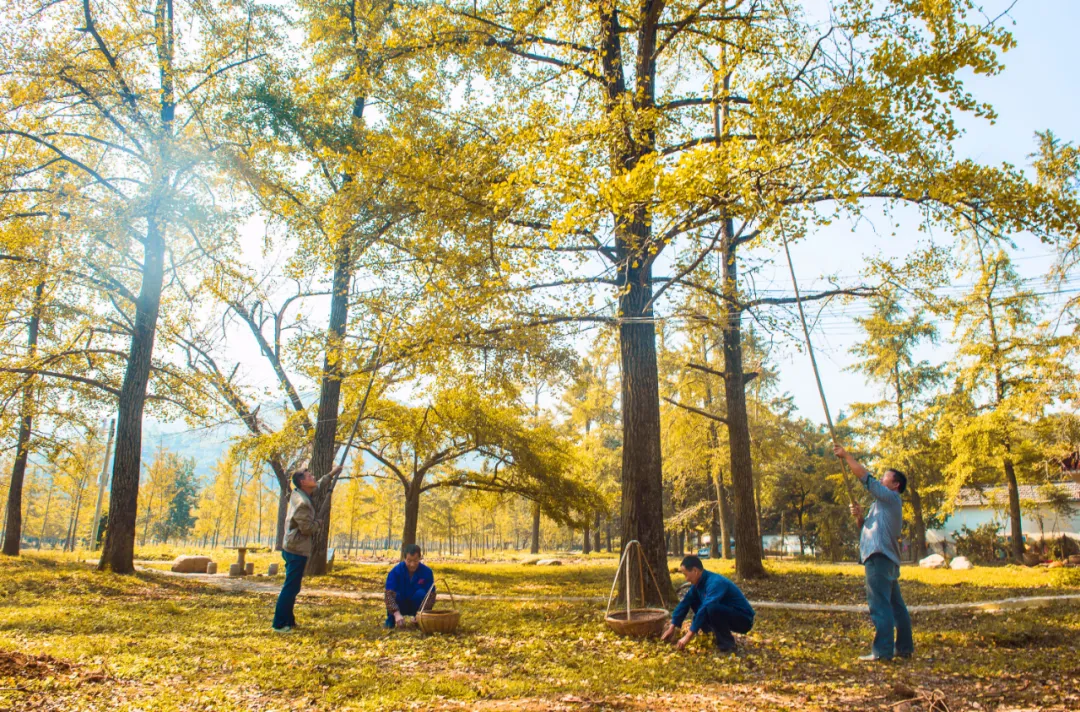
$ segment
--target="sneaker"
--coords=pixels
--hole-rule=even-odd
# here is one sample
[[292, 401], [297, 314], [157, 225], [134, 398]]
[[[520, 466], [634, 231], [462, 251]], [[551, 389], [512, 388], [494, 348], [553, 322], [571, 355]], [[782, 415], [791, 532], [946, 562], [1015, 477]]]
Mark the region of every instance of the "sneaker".
[[863, 662], [874, 662], [878, 661], [885, 662], [889, 662], [892, 658], [883, 658], [873, 654], [869, 654], [858, 657], [858, 661]]
[[272, 627], [272, 631], [276, 633], [289, 633], [293, 630], [291, 626], [285, 626], [280, 628]]

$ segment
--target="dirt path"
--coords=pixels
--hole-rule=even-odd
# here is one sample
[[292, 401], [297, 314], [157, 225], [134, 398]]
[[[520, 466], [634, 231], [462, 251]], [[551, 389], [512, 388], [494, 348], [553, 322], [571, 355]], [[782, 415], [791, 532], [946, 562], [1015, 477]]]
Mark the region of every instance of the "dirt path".
[[[988, 611], [1045, 606], [1057, 601], [1080, 601], [1080, 594], [1021, 597], [979, 602], [916, 605], [908, 606], [909, 612], [925, 612], [959, 610], [979, 610]], [[280, 590], [280, 583], [251, 577], [233, 578], [226, 575], [182, 574], [136, 566], [138, 570], [150, 574], [198, 581], [228, 591], [276, 595]], [[754, 609], [776, 609], [812, 612], [841, 612], [868, 613], [867, 605], [822, 604], [767, 601], [750, 601]], [[607, 598], [599, 596], [537, 596], [469, 595], [455, 595], [456, 599], [465, 600], [523, 602], [558, 602], [605, 603]], [[332, 597], [356, 600], [383, 600], [383, 592], [347, 591], [324, 589], [302, 589], [300, 597]]]

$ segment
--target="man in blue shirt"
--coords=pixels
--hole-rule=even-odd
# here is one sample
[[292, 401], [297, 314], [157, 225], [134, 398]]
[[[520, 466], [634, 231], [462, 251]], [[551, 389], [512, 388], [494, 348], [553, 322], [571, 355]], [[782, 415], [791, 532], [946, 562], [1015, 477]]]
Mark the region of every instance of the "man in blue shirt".
[[677, 641], [677, 649], [682, 650], [699, 631], [714, 633], [716, 650], [726, 653], [736, 652], [736, 645], [732, 632], [746, 634], [752, 629], [755, 613], [744, 595], [734, 583], [722, 575], [705, 570], [699, 557], [691, 555], [684, 558], [679, 570], [692, 586], [674, 610], [671, 621], [662, 635], [662, 640], [668, 640], [682, 625], [689, 611], [693, 610], [694, 614], [689, 631]]
[[862, 661], [891, 660], [895, 655], [908, 659], [913, 653], [913, 644], [911, 620], [899, 588], [900, 558], [899, 540], [902, 526], [902, 494], [906, 488], [906, 476], [898, 470], [888, 469], [879, 482], [842, 447], [836, 445], [833, 454], [845, 461], [875, 500], [864, 518], [861, 505], [853, 502], [850, 507], [860, 527], [860, 559], [865, 568], [867, 598], [871, 617], [876, 631], [871, 654], [859, 657]]
[[426, 595], [433, 587], [433, 574], [430, 568], [421, 563], [422, 555], [421, 548], [414, 544], [404, 548], [404, 559], [391, 569], [387, 577], [385, 587], [385, 600], [387, 611], [387, 617], [384, 625], [388, 628], [405, 627], [405, 616], [415, 616], [420, 610], [420, 606], [424, 604], [424, 610], [429, 610], [435, 603], [436, 593], [433, 589], [430, 596]]

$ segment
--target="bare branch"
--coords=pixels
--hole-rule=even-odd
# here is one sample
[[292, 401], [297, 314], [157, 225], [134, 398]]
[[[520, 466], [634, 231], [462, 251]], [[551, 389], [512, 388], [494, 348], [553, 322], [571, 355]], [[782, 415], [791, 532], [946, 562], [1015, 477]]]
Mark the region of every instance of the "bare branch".
[[663, 396], [663, 400], [677, 407], [698, 415], [720, 423], [727, 424], [728, 420], [722, 417], [708, 412], [698, 408], [681, 403], [667, 396]]

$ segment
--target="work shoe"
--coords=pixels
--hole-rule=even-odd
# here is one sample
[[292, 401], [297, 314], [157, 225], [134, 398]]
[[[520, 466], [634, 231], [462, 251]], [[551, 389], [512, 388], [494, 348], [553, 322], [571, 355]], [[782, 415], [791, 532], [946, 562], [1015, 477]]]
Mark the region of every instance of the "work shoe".
[[292, 632], [292, 627], [288, 626], [285, 626], [280, 628], [272, 627], [272, 632], [279, 633], [283, 634]]

